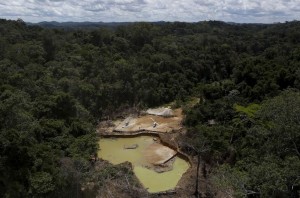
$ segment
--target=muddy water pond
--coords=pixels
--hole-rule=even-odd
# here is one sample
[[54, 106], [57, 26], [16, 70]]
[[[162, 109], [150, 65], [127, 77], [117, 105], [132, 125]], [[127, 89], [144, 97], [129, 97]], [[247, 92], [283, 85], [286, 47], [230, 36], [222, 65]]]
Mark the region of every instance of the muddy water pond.
[[[156, 143], [155, 137], [149, 136], [138, 136], [136, 137], [108, 138], [101, 138], [99, 142], [100, 148], [98, 155], [101, 159], [107, 160], [111, 163], [116, 165], [122, 163], [126, 161], [131, 162], [133, 166], [133, 170], [137, 177], [146, 189], [151, 193], [159, 192], [174, 189], [182, 176], [187, 170], [190, 166], [188, 162], [181, 158], [177, 156], [175, 156], [172, 170], [160, 173], [146, 167], [150, 166], [144, 155], [146, 148], [152, 144]], [[127, 149], [125, 148], [131, 145], [137, 145], [137, 147], [133, 149]]]

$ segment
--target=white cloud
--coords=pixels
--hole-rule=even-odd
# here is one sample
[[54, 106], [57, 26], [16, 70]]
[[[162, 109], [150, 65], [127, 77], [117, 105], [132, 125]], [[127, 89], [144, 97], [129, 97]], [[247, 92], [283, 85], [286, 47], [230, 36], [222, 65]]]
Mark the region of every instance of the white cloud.
[[50, 21], [54, 20], [59, 21], [102, 21], [106, 22], [115, 21], [158, 21], [162, 20], [171, 21], [187, 21], [218, 20], [238, 22], [263, 22], [265, 23], [292, 20], [299, 20], [300, 16], [300, 0], [9, 0], [11, 1], [0, 2], [0, 18], [8, 18], [12, 19], [21, 18], [26, 21], [38, 22], [46, 20]]

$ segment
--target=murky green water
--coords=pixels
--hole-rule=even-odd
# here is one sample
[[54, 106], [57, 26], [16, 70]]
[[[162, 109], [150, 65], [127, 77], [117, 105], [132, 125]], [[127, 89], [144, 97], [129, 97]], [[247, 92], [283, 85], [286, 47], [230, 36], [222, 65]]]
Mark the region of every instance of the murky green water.
[[[99, 141], [100, 147], [98, 154], [99, 157], [105, 160], [109, 161], [113, 164], [119, 164], [123, 162], [128, 161], [132, 163], [134, 168], [134, 172], [145, 188], [147, 188], [149, 192], [157, 192], [169, 190], [175, 188], [183, 173], [185, 173], [189, 167], [189, 163], [179, 157], [175, 157], [175, 161], [173, 165], [173, 169], [170, 171], [159, 173], [156, 172], [143, 167], [143, 165], [148, 165], [143, 155], [144, 149], [154, 142], [153, 137], [149, 136], [137, 136], [139, 137], [113, 138], [103, 138]], [[134, 144], [138, 144], [138, 147], [135, 149], [124, 149], [124, 145], [132, 145]]]

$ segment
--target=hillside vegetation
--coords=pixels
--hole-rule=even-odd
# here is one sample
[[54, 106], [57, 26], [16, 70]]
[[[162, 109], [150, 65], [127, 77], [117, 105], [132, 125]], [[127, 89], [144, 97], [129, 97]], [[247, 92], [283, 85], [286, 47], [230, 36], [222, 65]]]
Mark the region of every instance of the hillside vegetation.
[[[209, 177], [216, 188], [229, 196], [242, 197], [253, 195], [263, 197], [296, 197], [300, 182], [300, 53], [300, 23], [296, 21], [279, 24], [266, 25], [258, 24], [231, 24], [215, 21], [192, 23], [136, 23], [108, 28], [78, 29], [49, 29], [36, 26], [27, 26], [22, 20], [14, 21], [0, 20], [0, 197], [39, 197], [76, 196], [94, 168], [88, 160], [97, 152], [97, 139], [95, 135], [95, 128], [99, 120], [112, 118], [122, 111], [131, 107], [142, 108], [156, 106], [174, 101], [179, 105], [184, 104], [189, 97], [201, 98], [200, 103], [193, 107], [184, 109], [187, 115], [184, 123], [188, 128], [186, 143], [198, 149], [206, 163], [213, 167]], [[104, 178], [112, 172], [100, 172], [99, 178]]]

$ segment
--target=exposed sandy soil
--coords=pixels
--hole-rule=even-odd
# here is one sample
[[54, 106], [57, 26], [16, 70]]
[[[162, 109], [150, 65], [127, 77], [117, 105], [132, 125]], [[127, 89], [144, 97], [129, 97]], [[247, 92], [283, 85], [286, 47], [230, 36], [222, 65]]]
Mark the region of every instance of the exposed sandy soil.
[[[137, 116], [129, 116], [125, 119], [120, 121], [112, 122], [113, 126], [107, 127], [99, 127], [97, 131], [101, 134], [120, 134], [129, 135], [132, 133], [141, 131], [148, 132], [158, 132], [162, 141], [167, 145], [171, 147], [166, 150], [163, 145], [157, 144], [150, 145], [148, 149], [145, 152], [145, 156], [147, 160], [154, 165], [156, 164], [162, 164], [170, 159], [175, 155], [178, 148], [178, 141], [183, 134], [184, 136], [185, 130], [182, 126], [182, 122], [183, 118], [182, 109], [181, 108], [173, 110], [173, 117], [166, 117], [155, 115], [149, 115], [149, 114]], [[188, 170], [182, 177], [179, 182], [176, 188], [171, 193], [161, 194], [148, 194], [147, 197], [172, 197], [185, 198], [194, 197], [196, 176], [197, 168], [197, 160], [194, 156], [194, 158], [190, 158], [191, 166]], [[211, 187], [209, 182], [203, 173], [204, 166], [201, 162], [200, 173], [199, 190], [201, 193], [201, 197], [211, 197], [206, 194]], [[195, 100], [195, 104], [199, 102], [199, 99]], [[216, 194], [212, 197], [221, 197]], [[120, 198], [126, 197], [126, 195], [120, 196]], [[155, 127], [153, 127], [155, 122], [157, 123]]]
[[177, 109], [173, 111], [175, 112], [173, 117], [165, 117], [153, 115], [144, 115], [137, 117], [131, 117], [133, 116], [128, 117], [114, 128], [114, 131], [123, 132], [127, 132], [148, 131], [155, 132], [168, 133], [174, 131], [180, 130], [182, 128], [181, 124], [183, 119], [182, 111], [181, 109]]
[[174, 150], [168, 147], [161, 144], [155, 143], [147, 147], [144, 152], [144, 155], [147, 161], [152, 164], [157, 165], [162, 164], [166, 162], [176, 155], [177, 152]]
[[161, 116], [166, 117], [170, 117], [174, 116], [174, 114], [173, 110], [169, 109], [171, 108], [166, 108], [162, 107], [160, 108], [148, 109], [146, 112], [147, 114]]

